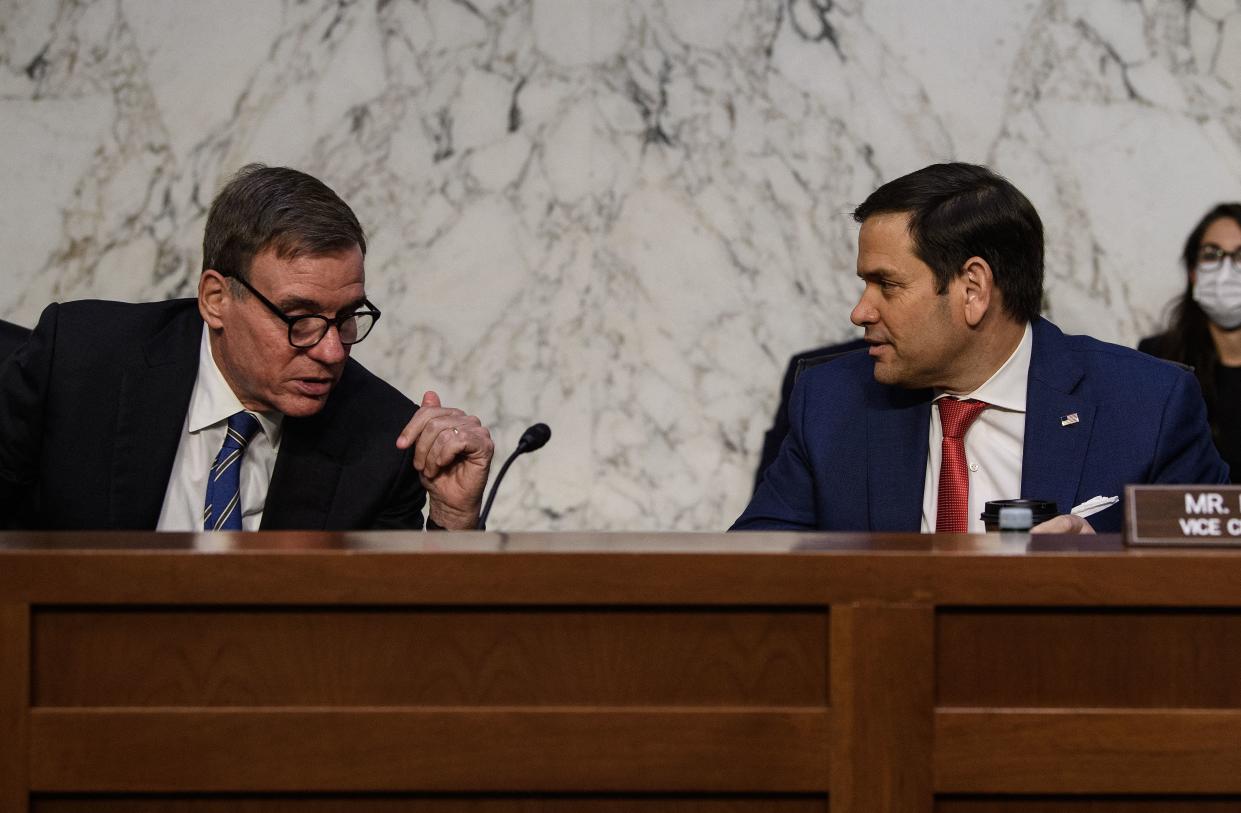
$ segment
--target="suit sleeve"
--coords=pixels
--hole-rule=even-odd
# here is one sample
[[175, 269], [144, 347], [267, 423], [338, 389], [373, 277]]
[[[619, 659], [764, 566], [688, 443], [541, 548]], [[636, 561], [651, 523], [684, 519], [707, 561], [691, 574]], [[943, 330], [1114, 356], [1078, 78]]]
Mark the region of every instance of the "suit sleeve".
[[420, 530], [424, 528], [423, 510], [426, 500], [426, 493], [412, 464], [412, 449], [401, 457], [401, 469], [382, 507], [371, 524], [372, 530]]
[[1198, 382], [1190, 372], [1178, 370], [1174, 385], [1164, 406], [1149, 479], [1149, 483], [1190, 484], [1224, 484], [1229, 482], [1229, 469], [1216, 450], [1207, 420], [1205, 405]]
[[54, 304], [46, 308], [30, 338], [6, 360], [0, 362], [0, 528], [31, 528], [33, 519], [38, 516], [38, 475], [45, 415], [45, 400], [50, 380], [58, 318], [58, 306]]
[[734, 531], [755, 530], [816, 530], [817, 517], [814, 501], [814, 480], [806, 450], [805, 425], [806, 377], [800, 376], [789, 399], [789, 431], [775, 459], [765, 473], [748, 506], [730, 529]]

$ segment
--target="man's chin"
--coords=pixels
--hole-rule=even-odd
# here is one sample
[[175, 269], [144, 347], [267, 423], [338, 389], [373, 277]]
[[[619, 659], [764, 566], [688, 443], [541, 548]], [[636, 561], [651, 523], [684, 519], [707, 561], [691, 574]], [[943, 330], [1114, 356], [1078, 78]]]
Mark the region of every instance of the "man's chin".
[[276, 405], [277, 409], [284, 415], [288, 417], [309, 417], [316, 414], [322, 410], [328, 401], [328, 393], [321, 396], [315, 396], [300, 394], [294, 394], [281, 399]]
[[904, 376], [900, 370], [890, 362], [876, 361], [873, 370], [874, 379], [881, 384], [893, 386], [905, 386]]

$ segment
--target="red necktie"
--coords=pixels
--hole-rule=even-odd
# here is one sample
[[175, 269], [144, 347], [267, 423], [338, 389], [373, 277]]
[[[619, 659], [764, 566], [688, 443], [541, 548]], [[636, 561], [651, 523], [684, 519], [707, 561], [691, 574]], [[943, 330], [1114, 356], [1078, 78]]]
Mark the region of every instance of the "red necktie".
[[966, 533], [969, 525], [968, 508], [969, 481], [964, 442], [964, 434], [975, 419], [988, 405], [984, 402], [973, 400], [963, 400], [947, 397], [937, 401], [943, 434], [941, 464], [940, 465], [935, 533]]

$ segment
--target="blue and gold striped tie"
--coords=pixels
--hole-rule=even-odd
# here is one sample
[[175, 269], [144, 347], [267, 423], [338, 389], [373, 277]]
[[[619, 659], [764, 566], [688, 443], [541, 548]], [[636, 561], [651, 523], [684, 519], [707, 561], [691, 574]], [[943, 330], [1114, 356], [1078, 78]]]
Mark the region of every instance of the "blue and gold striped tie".
[[249, 442], [259, 428], [259, 421], [252, 415], [243, 411], [230, 416], [224, 442], [208, 475], [204, 514], [204, 530], [231, 530], [238, 531], [242, 529], [242, 508], [240, 504], [240, 477], [241, 459]]

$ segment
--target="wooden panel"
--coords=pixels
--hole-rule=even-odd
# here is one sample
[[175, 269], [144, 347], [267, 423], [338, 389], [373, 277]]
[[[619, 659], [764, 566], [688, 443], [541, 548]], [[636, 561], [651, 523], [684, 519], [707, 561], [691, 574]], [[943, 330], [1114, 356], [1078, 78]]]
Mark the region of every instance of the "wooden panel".
[[[1072, 810], [1109, 813], [1241, 809], [1241, 659], [1236, 618], [1241, 616], [1241, 551], [1125, 551], [1117, 538], [1032, 540], [1030, 550], [1000, 549], [981, 537], [783, 535], [711, 537], [535, 535], [259, 535], [237, 535], [245, 551], [71, 550], [78, 536], [49, 541], [56, 551], [16, 550], [0, 537], [0, 604], [65, 605], [38, 620], [22, 617], [16, 652], [37, 645], [38, 699], [52, 704], [29, 714], [29, 783], [61, 796], [37, 796], [39, 809], [157, 809], [165, 803], [212, 811], [252, 804], [262, 813], [314, 804], [311, 793], [330, 794], [319, 809], [519, 810], [704, 810], [822, 807], [830, 784], [837, 813]], [[115, 548], [130, 536], [94, 537]], [[163, 539], [135, 534], [137, 542], [158, 547]], [[23, 756], [6, 775], [27, 774]]]
[[933, 610], [926, 606], [853, 605], [832, 607], [832, 653], [831, 658], [833, 731], [832, 736], [831, 813], [929, 813], [932, 805], [933, 665]]
[[[932, 602], [943, 605], [1170, 606], [1241, 606], [1241, 551], [1124, 551], [1118, 537], [1036, 540], [1046, 551], [1019, 554], [986, 537], [879, 534], [696, 535], [692, 546], [676, 535], [510, 535], [482, 551], [470, 553], [474, 533], [411, 544], [426, 535], [363, 534], [319, 535], [352, 551], [278, 549], [280, 541], [317, 543], [315, 535], [254, 535], [253, 550], [196, 555], [182, 551], [102, 550], [51, 553], [10, 549], [21, 540], [63, 549], [76, 544], [157, 545], [154, 534], [8, 535], [1, 539], [0, 595], [10, 601], [40, 604], [232, 604], [613, 605], [823, 605], [853, 602]], [[435, 552], [418, 552], [417, 543], [436, 547]], [[698, 545], [703, 553], [681, 552]]]
[[939, 706], [1024, 707], [1159, 707], [1241, 708], [1241, 613], [1220, 611], [1090, 610], [1058, 611], [1009, 609], [942, 611], [937, 615], [936, 669]]
[[810, 792], [826, 791], [829, 719], [826, 711], [711, 712], [691, 710], [641, 711], [520, 710], [394, 711], [329, 710], [313, 711], [79, 711], [43, 709], [31, 713], [31, 788], [38, 791], [465, 791]]
[[28, 803], [28, 782], [26, 754], [28, 729], [27, 725], [29, 701], [29, 646], [30, 614], [27, 605], [0, 603], [0, 813], [24, 813]]
[[428, 796], [389, 798], [334, 796], [324, 799], [301, 797], [256, 797], [196, 798], [174, 797], [41, 798], [34, 801], [33, 813], [827, 813], [827, 797], [796, 797], [690, 798], [679, 796], [648, 796], [636, 798], [617, 798], [572, 795], [548, 798], [524, 796], [510, 797], [462, 798]]
[[949, 793], [1241, 793], [1241, 711], [1061, 711], [999, 712], [953, 709], [936, 713], [935, 783], [937, 790]]
[[815, 611], [607, 611], [503, 610], [169, 611], [43, 611], [36, 612], [33, 627], [36, 661], [33, 697], [37, 706], [480, 705], [698, 705], [827, 706], [827, 619], [826, 608]]
[[1171, 797], [1167, 796], [1135, 798], [1117, 797], [1094, 797], [1036, 796], [1022, 797], [946, 798], [937, 800], [935, 813], [1236, 813], [1241, 810], [1241, 798], [1235, 797], [1204, 798], [1200, 797]]

